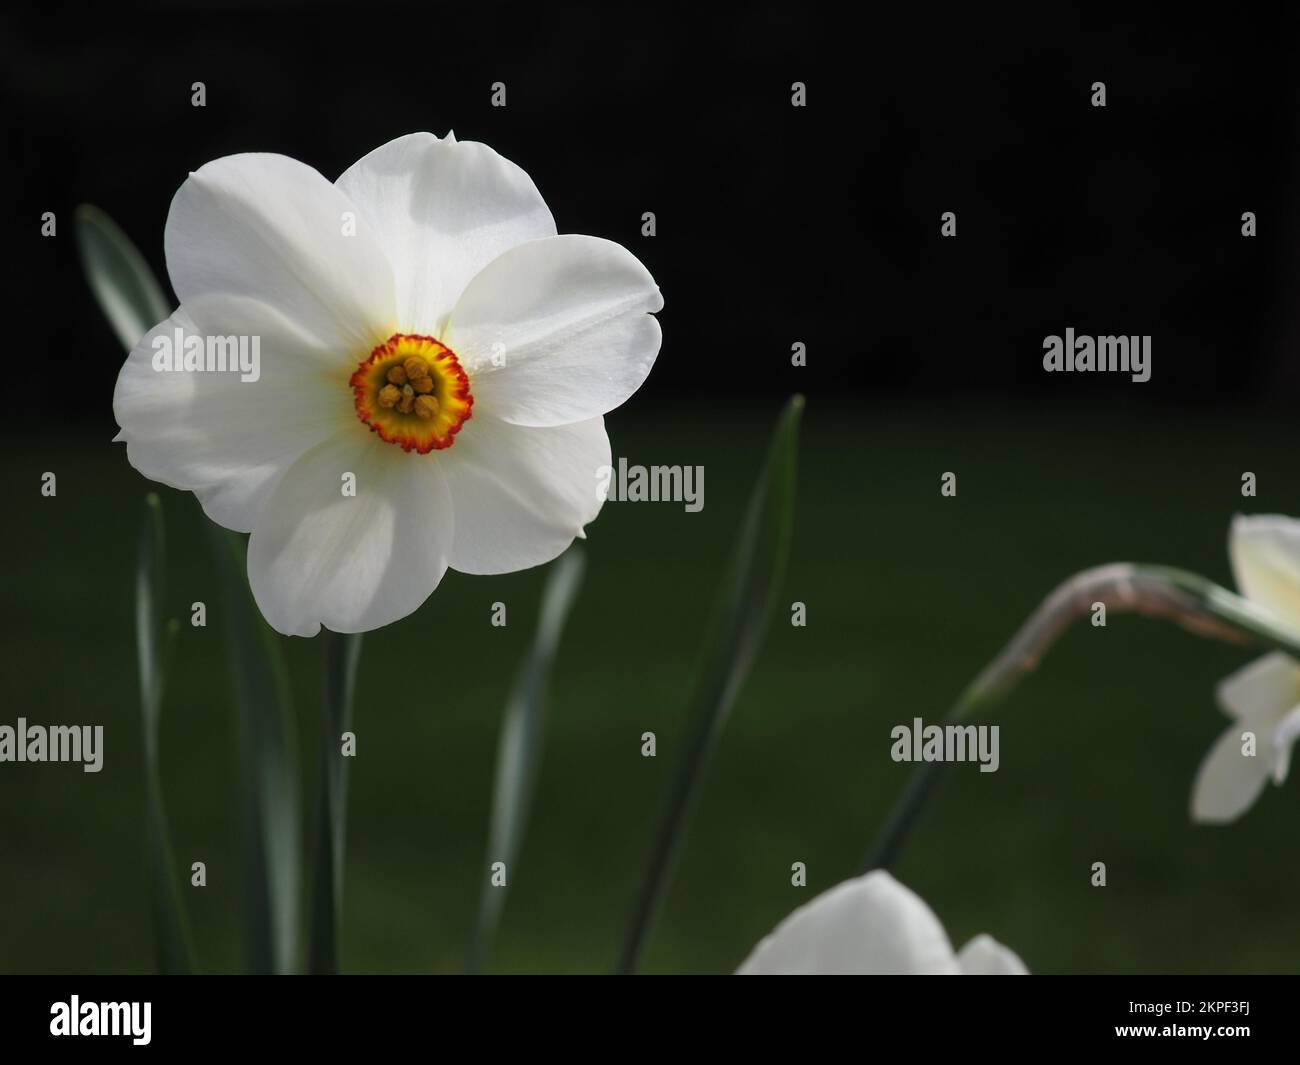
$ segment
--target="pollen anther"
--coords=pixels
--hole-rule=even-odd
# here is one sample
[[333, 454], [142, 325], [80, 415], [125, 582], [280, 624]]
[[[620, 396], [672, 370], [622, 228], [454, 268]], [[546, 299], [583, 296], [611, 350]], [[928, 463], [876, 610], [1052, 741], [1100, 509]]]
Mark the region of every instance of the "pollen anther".
[[469, 381], [453, 350], [432, 337], [396, 333], [361, 362], [350, 379], [358, 418], [384, 440], [423, 454], [450, 446], [466, 420], [470, 419], [473, 402]]

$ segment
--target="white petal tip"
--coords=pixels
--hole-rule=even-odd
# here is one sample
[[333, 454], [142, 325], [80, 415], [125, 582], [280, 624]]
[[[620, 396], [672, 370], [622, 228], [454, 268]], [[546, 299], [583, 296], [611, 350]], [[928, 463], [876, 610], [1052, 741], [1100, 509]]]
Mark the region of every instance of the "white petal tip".
[[956, 956], [962, 973], [966, 975], [1028, 975], [1029, 971], [1019, 956], [992, 937], [981, 933], [968, 942]]
[[957, 974], [962, 972], [943, 927], [925, 902], [886, 872], [878, 870], [840, 884], [796, 909], [759, 943], [738, 969], [739, 975], [922, 974]]
[[1229, 810], [1213, 807], [1201, 802], [1194, 796], [1189, 807], [1189, 815], [1192, 822], [1199, 825], [1218, 826], [1228, 825], [1240, 818], [1244, 810]]

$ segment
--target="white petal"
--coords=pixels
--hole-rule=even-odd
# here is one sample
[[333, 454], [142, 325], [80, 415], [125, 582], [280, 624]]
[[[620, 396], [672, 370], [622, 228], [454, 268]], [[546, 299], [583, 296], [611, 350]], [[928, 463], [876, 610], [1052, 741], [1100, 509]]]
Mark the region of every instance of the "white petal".
[[629, 252], [615, 242], [587, 236], [563, 235], [520, 245], [497, 258], [474, 277], [452, 311], [444, 336], [470, 375], [477, 408], [517, 424], [536, 426], [566, 424], [602, 415], [623, 403], [645, 380], [658, 354], [661, 336], [658, 322], [650, 315], [664, 305], [650, 272]]
[[173, 198], [165, 232], [166, 257], [172, 284], [184, 305], [202, 296], [219, 293], [257, 298], [277, 308], [284, 316], [323, 343], [343, 350], [354, 364], [395, 331], [392, 271], [382, 248], [362, 217], [355, 220], [355, 233], [346, 236], [347, 216], [358, 211], [342, 192], [312, 168], [281, 155], [244, 154], [217, 159], [191, 174]]
[[1273, 758], [1272, 774], [1274, 782], [1279, 785], [1285, 782], [1289, 769], [1291, 749], [1300, 733], [1300, 704], [1289, 710], [1275, 728], [1270, 741]]
[[1271, 515], [1239, 516], [1233, 519], [1230, 533], [1229, 552], [1238, 589], [1248, 598], [1272, 610], [1294, 626], [1300, 626], [1300, 521], [1288, 517]]
[[449, 566], [462, 572], [478, 574], [506, 573], [547, 562], [561, 554], [601, 508], [600, 469], [611, 465], [611, 452], [602, 417], [562, 427], [522, 428], [476, 412], [457, 434], [454, 445], [437, 456], [446, 476], [453, 506], [455, 529]]
[[[1235, 820], [1251, 806], [1258, 797], [1276, 764], [1273, 743], [1273, 733], [1295, 703], [1293, 699], [1282, 704], [1252, 703], [1218, 739], [1200, 766], [1193, 787], [1191, 813], [1192, 820], [1207, 823], [1226, 823]], [[1243, 755], [1243, 733], [1249, 731], [1255, 734], [1255, 755]]]
[[[114, 397], [114, 412], [132, 465], [148, 478], [195, 493], [211, 518], [228, 529], [251, 531], [259, 507], [278, 477], [297, 457], [355, 419], [346, 373], [329, 373], [326, 352], [273, 309], [253, 300], [208, 296], [194, 304], [205, 323], [219, 323], [218, 330], [204, 333], [186, 306], [150, 331], [130, 353], [118, 377]], [[212, 336], [257, 336], [260, 376], [253, 382], [230, 370], [162, 371], [154, 369], [155, 338], [174, 342], [178, 328], [184, 338]]]
[[1028, 971], [1023, 961], [1012, 951], [987, 934], [980, 934], [970, 940], [956, 956], [963, 975], [1027, 975]]
[[1230, 675], [1219, 683], [1216, 694], [1221, 707], [1230, 717], [1241, 718], [1269, 712], [1280, 713], [1300, 701], [1300, 666], [1289, 656], [1280, 652], [1272, 652], [1257, 659]]
[[[378, 628], [412, 613], [432, 592], [445, 572], [452, 536], [452, 515], [445, 484], [436, 462], [379, 441], [358, 424], [305, 454], [286, 471], [267, 501], [252, 532], [248, 553], [249, 577], [254, 596], [267, 621], [282, 634], [313, 636], [323, 624], [335, 632], [360, 632]], [[356, 497], [342, 495], [344, 473], [355, 473]]]
[[532, 180], [523, 170], [484, 144], [418, 133], [396, 139], [370, 152], [339, 177], [338, 185], [378, 232], [394, 269], [400, 331], [438, 335], [446, 316], [472, 277], [497, 256], [519, 243], [556, 234], [555, 222]]
[[955, 974], [960, 972], [952, 947], [939, 921], [922, 899], [882, 870], [839, 884], [793, 912], [758, 946], [737, 971], [743, 975], [806, 974]]

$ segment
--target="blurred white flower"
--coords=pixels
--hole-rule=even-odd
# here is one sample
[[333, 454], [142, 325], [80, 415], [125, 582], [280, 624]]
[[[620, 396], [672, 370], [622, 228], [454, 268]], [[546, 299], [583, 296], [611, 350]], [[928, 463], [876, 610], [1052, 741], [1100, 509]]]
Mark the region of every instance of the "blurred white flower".
[[[1221, 707], [1235, 722], [1215, 743], [1199, 769], [1192, 792], [1191, 813], [1195, 821], [1224, 824], [1236, 819], [1256, 801], [1270, 775], [1278, 785], [1287, 777], [1291, 747], [1300, 732], [1300, 665], [1283, 653], [1269, 653], [1225, 679], [1216, 691]], [[1300, 521], [1282, 516], [1239, 516], [1233, 520], [1228, 546], [1238, 589], [1245, 597], [1276, 614], [1282, 621], [1300, 630]], [[1253, 754], [1246, 753], [1250, 745], [1244, 734], [1253, 734]]]
[[[270, 624], [283, 633], [313, 636], [323, 624], [340, 633], [374, 629], [411, 613], [430, 595], [448, 568], [480, 575], [536, 566], [559, 555], [599, 511], [598, 472], [611, 461], [602, 415], [623, 403], [644, 381], [660, 349], [660, 292], [643, 264], [617, 243], [588, 236], [557, 235], [553, 217], [528, 174], [483, 144], [415, 133], [384, 144], [332, 182], [302, 163], [274, 154], [239, 154], [211, 162], [189, 176], [172, 201], [164, 236], [168, 271], [182, 306], [133, 349], [118, 379], [113, 408], [132, 464], [147, 477], [194, 493], [214, 522], [251, 535], [247, 562], [253, 594]], [[155, 343], [188, 338], [259, 337], [260, 379], [242, 381], [239, 372], [158, 372]]]
[[737, 971], [741, 975], [920, 974], [1019, 975], [1028, 973], [1020, 957], [987, 935], [975, 936], [956, 954], [938, 918], [920, 897], [885, 872], [878, 870], [835, 886], [797, 909], [762, 940]]

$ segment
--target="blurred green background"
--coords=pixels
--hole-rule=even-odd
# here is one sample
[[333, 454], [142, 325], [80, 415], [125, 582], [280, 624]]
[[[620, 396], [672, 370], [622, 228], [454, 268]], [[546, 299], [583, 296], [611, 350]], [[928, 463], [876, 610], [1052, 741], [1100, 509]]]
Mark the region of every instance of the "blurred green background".
[[[1225, 542], [1233, 512], [1300, 511], [1288, 477], [1292, 426], [1222, 411], [1162, 415], [1109, 408], [1031, 412], [978, 405], [840, 409], [813, 394], [804, 417], [793, 556], [782, 601], [808, 604], [806, 629], [778, 614], [709, 769], [644, 966], [649, 971], [727, 972], [793, 907], [854, 873], [909, 769], [888, 758], [893, 724], [937, 717], [1054, 584], [1081, 568], [1115, 559], [1172, 563], [1230, 584]], [[955, 766], [896, 871], [934, 907], [957, 944], [983, 930], [1012, 946], [1035, 972], [1300, 971], [1295, 784], [1271, 788], [1237, 826], [1193, 827], [1186, 812], [1193, 773], [1226, 721], [1213, 702], [1215, 682], [1252, 657], [1161, 623], [1113, 614], [1106, 629], [1079, 624], [1001, 712], [1001, 770]], [[694, 515], [673, 504], [610, 503], [589, 530], [587, 577], [558, 656], [540, 782], [489, 971], [584, 972], [610, 969], [682, 736], [682, 708], [717, 580], [779, 406], [697, 406], [666, 412], [633, 402], [607, 420], [615, 453], [637, 463], [703, 463], [707, 505]], [[91, 439], [33, 433], [0, 453], [9, 498], [2, 610], [5, 710], [1, 720], [105, 725], [105, 768], [97, 776], [72, 765], [0, 764], [0, 971], [152, 971], [131, 585], [145, 483], [107, 433]], [[451, 575], [415, 616], [365, 637], [356, 699], [342, 950], [346, 972], [454, 971], [462, 964], [487, 863], [484, 851], [497, 733], [507, 692], [533, 629], [544, 572], [494, 578]], [[179, 876], [203, 859], [209, 886], [184, 890], [204, 971], [238, 971], [240, 959], [235, 727], [213, 562], [193, 499], [164, 488], [171, 609], [185, 622], [164, 709], [161, 756]], [[320, 641], [288, 640], [307, 810], [314, 794], [320, 687]], [[189, 628], [189, 603], [208, 603], [208, 628]], [[958, 498], [940, 498], [940, 474], [958, 473]], [[1259, 498], [1240, 498], [1244, 470], [1258, 474]], [[658, 758], [640, 757], [640, 734], [658, 733]], [[1091, 862], [1107, 862], [1109, 886], [1090, 887]], [[790, 886], [791, 862], [807, 862], [808, 887]], [[58, 497], [39, 495], [43, 471], [58, 473]], [[507, 628], [488, 624], [495, 600], [508, 604]]]

